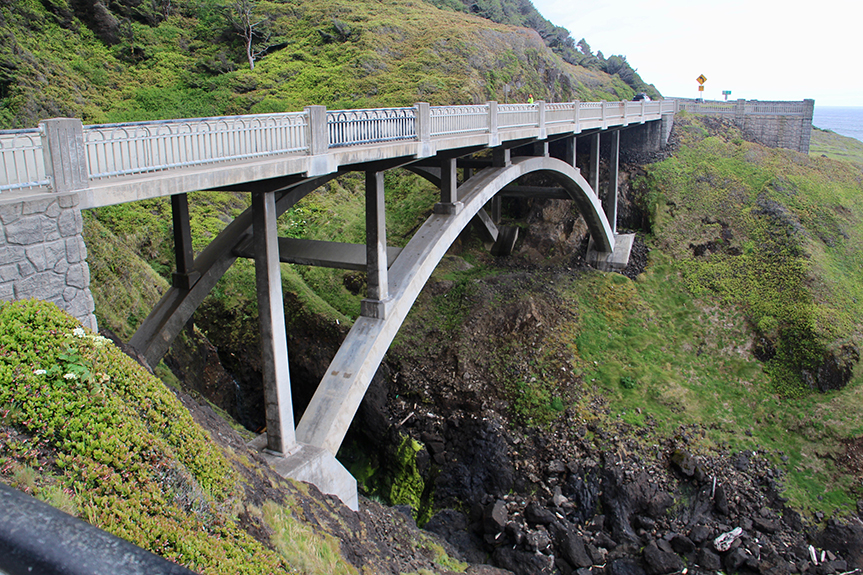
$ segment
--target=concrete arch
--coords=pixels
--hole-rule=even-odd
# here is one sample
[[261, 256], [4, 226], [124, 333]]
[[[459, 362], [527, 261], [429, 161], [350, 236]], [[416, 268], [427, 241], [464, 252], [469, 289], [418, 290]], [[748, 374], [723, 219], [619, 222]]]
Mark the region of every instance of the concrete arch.
[[458, 199], [464, 206], [456, 215], [432, 214], [416, 233], [389, 269], [389, 298], [385, 319], [362, 317], [357, 319], [330, 365], [297, 427], [296, 436], [299, 442], [322, 448], [335, 455], [381, 361], [421, 290], [448, 249], [462, 231], [485, 204], [508, 184], [527, 173], [545, 173], [555, 179], [577, 204], [599, 249], [610, 253], [614, 246], [614, 235], [597, 196], [577, 169], [562, 161], [548, 157], [522, 157], [513, 160], [510, 166], [483, 169], [458, 189]]

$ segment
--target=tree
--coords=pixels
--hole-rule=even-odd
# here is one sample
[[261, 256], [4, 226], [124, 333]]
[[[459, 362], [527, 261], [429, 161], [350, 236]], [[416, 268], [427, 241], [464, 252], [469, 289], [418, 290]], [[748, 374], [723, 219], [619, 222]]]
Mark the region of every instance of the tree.
[[256, 21], [253, 13], [257, 3], [255, 0], [235, 0], [232, 6], [231, 22], [239, 35], [243, 38], [245, 45], [247, 58], [250, 65], [250, 69], [254, 71], [254, 64], [257, 57], [265, 53], [267, 48], [255, 51], [254, 46], [256, 39], [261, 39], [265, 41], [269, 39], [269, 32], [265, 30], [264, 25], [269, 19], [265, 17]]

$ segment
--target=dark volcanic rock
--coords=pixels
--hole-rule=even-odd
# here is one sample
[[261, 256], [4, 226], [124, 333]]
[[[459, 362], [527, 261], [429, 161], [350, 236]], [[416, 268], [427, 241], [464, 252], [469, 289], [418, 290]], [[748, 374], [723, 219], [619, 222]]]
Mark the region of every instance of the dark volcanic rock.
[[459, 422], [458, 427], [448, 426], [445, 433], [446, 446], [450, 456], [448, 464], [442, 468], [435, 481], [435, 501], [443, 505], [452, 504], [472, 504], [481, 501], [485, 493], [497, 497], [504, 495], [512, 489], [514, 480], [514, 470], [506, 440], [500, 427], [496, 422], [477, 419], [469, 419]]
[[661, 575], [677, 571], [683, 570], [683, 563], [679, 557], [675, 554], [666, 552], [659, 549], [655, 543], [652, 542], [644, 548], [643, 555], [647, 568], [648, 575]]
[[841, 556], [851, 568], [858, 569], [863, 568], [863, 525], [859, 524], [843, 525], [830, 521], [825, 529], [814, 537], [814, 543], [817, 547], [834, 552]]
[[606, 573], [609, 575], [646, 575], [645, 570], [634, 560], [626, 558], [621, 558], [610, 562], [606, 569]]
[[717, 571], [721, 569], [722, 565], [720, 556], [709, 549], [705, 548], [701, 548], [697, 550], [695, 563], [706, 570]]
[[583, 567], [588, 567], [592, 565], [592, 561], [587, 549], [583, 538], [563, 525], [559, 522], [552, 523], [552, 533], [554, 537], [555, 545], [557, 552], [571, 565], [576, 568]]
[[508, 515], [505, 502], [501, 500], [497, 500], [496, 502], [488, 506], [484, 509], [483, 522], [484, 530], [486, 534], [495, 534], [503, 532], [508, 520]]
[[530, 524], [539, 525], [547, 525], [553, 522], [556, 518], [552, 512], [535, 502], [531, 502], [525, 509], [524, 514], [525, 518]]
[[453, 545], [462, 555], [465, 560], [472, 563], [482, 563], [485, 559], [486, 553], [482, 548], [482, 542], [477, 536], [468, 531], [468, 519], [463, 513], [450, 509], [444, 509], [435, 514], [425, 525], [424, 529], [440, 536]]
[[539, 553], [523, 551], [518, 549], [513, 549], [508, 546], [503, 546], [496, 549], [492, 556], [494, 563], [498, 566], [511, 571], [517, 575], [552, 575], [554, 568], [554, 561], [552, 557]]

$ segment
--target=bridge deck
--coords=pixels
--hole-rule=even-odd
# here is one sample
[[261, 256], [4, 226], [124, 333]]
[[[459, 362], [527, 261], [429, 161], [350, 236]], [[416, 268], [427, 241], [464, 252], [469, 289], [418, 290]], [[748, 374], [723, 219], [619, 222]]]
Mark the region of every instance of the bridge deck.
[[341, 167], [403, 157], [426, 158], [443, 151], [477, 146], [489, 147], [652, 121], [675, 111], [674, 101], [650, 102], [592, 102], [501, 104], [494, 102], [472, 106], [432, 106], [420, 103], [413, 107], [366, 110], [329, 111], [318, 105], [293, 113], [82, 126], [79, 120], [47, 120], [36, 129], [0, 132], [0, 202], [30, 197], [53, 191], [78, 191], [83, 209], [209, 189], [252, 189], [251, 183], [295, 176], [311, 177], [334, 172]]

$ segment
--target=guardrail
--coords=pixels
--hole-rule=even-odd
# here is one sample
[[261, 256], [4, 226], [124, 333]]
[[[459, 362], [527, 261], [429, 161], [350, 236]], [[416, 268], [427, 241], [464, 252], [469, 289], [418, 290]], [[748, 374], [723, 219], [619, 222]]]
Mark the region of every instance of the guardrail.
[[157, 573], [167, 575], [195, 575], [189, 569], [171, 562], [33, 498], [6, 485], [0, 484], [0, 571], [9, 575], [106, 575], [111, 574], [140, 575]]
[[267, 156], [304, 151], [308, 149], [306, 134], [307, 116], [302, 112], [296, 113], [206, 118], [84, 126], [83, 131], [89, 176], [91, 180], [197, 166], [219, 162], [256, 159]]
[[430, 106], [423, 104], [401, 108], [328, 111], [321, 106], [311, 106], [300, 112], [82, 126], [77, 119], [48, 119], [35, 129], [0, 131], [0, 191], [35, 190], [71, 191], [88, 187], [89, 183], [170, 170], [190, 169], [223, 162], [252, 161], [275, 156], [321, 154], [330, 149], [402, 141], [451, 138], [475, 134], [498, 134], [511, 130], [538, 129], [537, 137], [542, 137], [547, 126], [580, 132], [583, 124], [593, 128], [654, 120], [664, 113], [674, 113], [674, 102], [585, 102], [547, 103], [541, 101], [528, 104], [500, 104], [496, 102], [463, 106]]
[[44, 157], [42, 147], [42, 131], [38, 128], [22, 130], [12, 130], [0, 132], [0, 160], [2, 164], [0, 168], [0, 191], [7, 190], [27, 189], [48, 186], [49, 180], [45, 171]]

